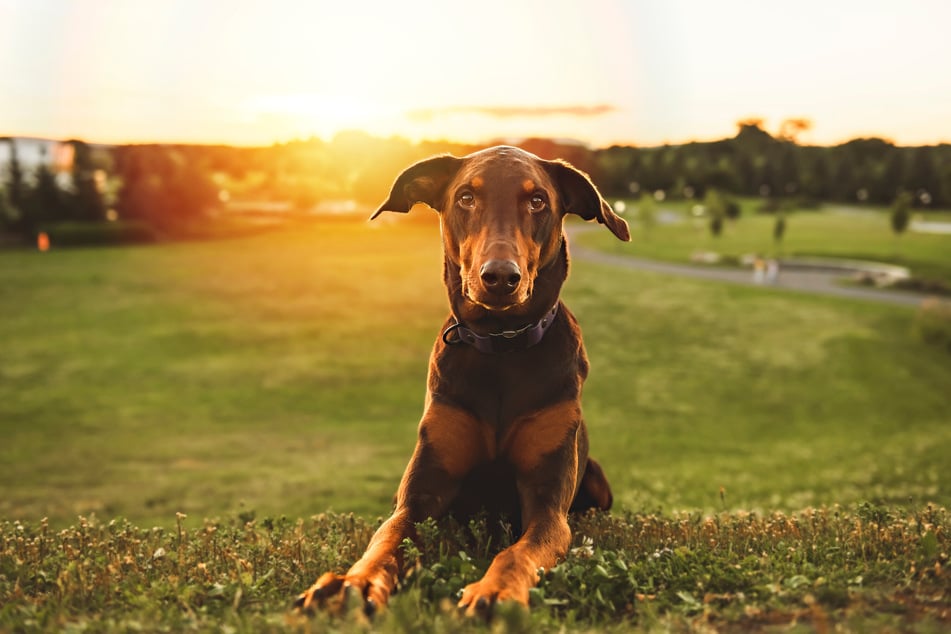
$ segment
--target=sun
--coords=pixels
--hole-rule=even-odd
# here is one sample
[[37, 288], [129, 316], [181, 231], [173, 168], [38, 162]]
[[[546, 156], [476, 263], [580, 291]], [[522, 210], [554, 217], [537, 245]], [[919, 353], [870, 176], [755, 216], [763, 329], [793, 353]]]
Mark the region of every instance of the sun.
[[287, 94], [256, 96], [246, 101], [243, 108], [245, 122], [269, 128], [279, 138], [317, 136], [328, 138], [341, 131], [358, 129], [369, 132], [385, 129], [385, 123], [400, 114], [384, 105], [346, 96], [315, 93]]

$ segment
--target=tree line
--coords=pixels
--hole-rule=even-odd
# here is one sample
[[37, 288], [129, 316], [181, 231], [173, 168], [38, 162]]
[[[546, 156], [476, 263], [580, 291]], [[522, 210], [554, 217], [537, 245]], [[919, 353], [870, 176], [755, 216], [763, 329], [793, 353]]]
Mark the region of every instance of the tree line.
[[[281, 201], [304, 213], [322, 201], [351, 200], [371, 206], [384, 198], [396, 174], [410, 163], [443, 151], [461, 156], [486, 146], [443, 142], [413, 143], [403, 138], [376, 138], [361, 132], [343, 132], [329, 141], [314, 138], [260, 147], [181, 145], [124, 145], [95, 150], [81, 141], [68, 141], [74, 156], [67, 173], [57, 173], [45, 162], [29, 173], [17, 158], [16, 139], [0, 139], [9, 144], [9, 159], [0, 178], [0, 223], [5, 230], [32, 237], [41, 226], [59, 222], [100, 222], [118, 219], [145, 225], [170, 236], [195, 222], [206, 220], [230, 201]], [[857, 139], [831, 147], [799, 145], [795, 134], [809, 125], [801, 120], [786, 121], [778, 134], [770, 135], [759, 120], [739, 121], [737, 135], [723, 140], [651, 147], [614, 146], [600, 149], [546, 139], [526, 139], [517, 144], [543, 158], [562, 158], [589, 173], [606, 196], [630, 198], [648, 193], [670, 199], [689, 198], [704, 199], [710, 191], [733, 195], [762, 197], [764, 210], [813, 206], [825, 201], [889, 205], [901, 194], [913, 208], [951, 208], [951, 144], [905, 148], [879, 138]]]
[[107, 199], [109, 195], [107, 176], [110, 165], [107, 154], [96, 155], [90, 145], [81, 141], [67, 141], [63, 145], [71, 149], [71, 158], [67, 173], [56, 173], [44, 147], [41, 151], [41, 160], [31, 173], [20, 164], [17, 142], [11, 138], [0, 138], [0, 146], [7, 144], [9, 153], [5, 173], [0, 181], [0, 228], [30, 236], [34, 235], [43, 224], [67, 221], [84, 222], [100, 222], [107, 219]]
[[614, 147], [596, 151], [591, 171], [604, 191], [615, 196], [641, 191], [664, 191], [669, 197], [702, 196], [710, 188], [737, 195], [762, 197], [768, 201], [788, 200], [799, 206], [808, 207], [823, 201], [888, 205], [902, 192], [910, 192], [917, 208], [951, 207], [951, 145], [901, 147], [879, 138], [857, 139], [831, 147], [797, 145], [794, 137], [768, 134], [758, 120], [740, 121], [738, 134], [731, 139], [648, 148]]

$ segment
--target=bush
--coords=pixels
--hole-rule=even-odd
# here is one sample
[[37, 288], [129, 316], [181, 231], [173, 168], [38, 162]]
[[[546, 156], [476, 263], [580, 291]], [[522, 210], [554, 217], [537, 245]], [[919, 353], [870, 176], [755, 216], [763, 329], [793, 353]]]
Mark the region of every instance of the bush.
[[739, 204], [736, 200], [731, 199], [727, 199], [725, 203], [724, 211], [727, 218], [734, 221], [740, 218], [741, 214], [741, 208]]
[[71, 222], [69, 223], [56, 223], [39, 226], [39, 230], [48, 234], [52, 248], [68, 246], [108, 245], [152, 242], [156, 239], [150, 228], [141, 222], [115, 222], [105, 223]]
[[812, 196], [805, 195], [798, 198], [795, 203], [796, 208], [800, 210], [805, 210], [814, 211], [822, 209], [822, 201], [817, 198]]
[[916, 315], [913, 325], [913, 333], [922, 341], [951, 353], [951, 302], [934, 299], [928, 299], [923, 301]]
[[893, 286], [899, 289], [935, 295], [951, 296], [951, 285], [940, 279], [915, 277], [896, 280]]
[[913, 202], [913, 196], [908, 192], [900, 192], [892, 204], [890, 219], [893, 232], [897, 235], [901, 235], [906, 229], [910, 221], [910, 208]]
[[779, 200], [775, 198], [766, 198], [756, 206], [756, 212], [760, 214], [773, 214], [779, 212], [781, 209], [781, 205]]

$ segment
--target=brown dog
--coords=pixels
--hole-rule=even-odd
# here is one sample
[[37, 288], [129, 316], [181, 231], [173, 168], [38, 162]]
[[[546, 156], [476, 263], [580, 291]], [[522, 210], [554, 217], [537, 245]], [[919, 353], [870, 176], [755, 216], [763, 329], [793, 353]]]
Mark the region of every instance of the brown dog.
[[375, 533], [364, 555], [343, 576], [327, 572], [294, 605], [306, 610], [349, 593], [359, 595], [368, 614], [387, 603], [402, 570], [400, 542], [415, 535], [415, 523], [451, 513], [463, 517], [484, 509], [493, 514], [506, 514], [522, 534], [515, 543], [498, 554], [481, 580], [464, 588], [459, 605], [470, 614], [488, 611], [496, 601], [513, 600], [526, 605], [541, 568], [553, 567], [570, 548], [569, 511], [611, 507], [612, 494], [600, 466], [588, 457], [588, 438], [579, 403], [588, 365], [578, 323], [558, 297], [569, 268], [563, 220], [568, 212], [602, 223], [622, 241], [631, 239], [626, 222], [616, 216], [587, 177], [563, 161], [546, 161], [517, 148], [492, 147], [465, 157], [439, 156], [412, 165], [396, 179], [388, 200], [377, 211], [407, 212], [421, 202], [439, 211], [444, 250], [444, 278], [452, 310], [431, 354], [425, 411], [419, 425], [417, 445], [400, 484], [393, 513]]

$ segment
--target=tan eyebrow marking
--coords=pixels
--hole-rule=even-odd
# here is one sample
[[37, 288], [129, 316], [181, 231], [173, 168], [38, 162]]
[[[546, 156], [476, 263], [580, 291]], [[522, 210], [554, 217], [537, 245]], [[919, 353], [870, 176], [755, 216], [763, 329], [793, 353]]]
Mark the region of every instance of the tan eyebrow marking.
[[536, 188], [535, 182], [530, 179], [525, 179], [522, 184], [523, 190], [527, 193], [533, 192]]
[[474, 189], [479, 189], [483, 187], [484, 183], [484, 179], [480, 176], [474, 176], [470, 182], [470, 186]]

